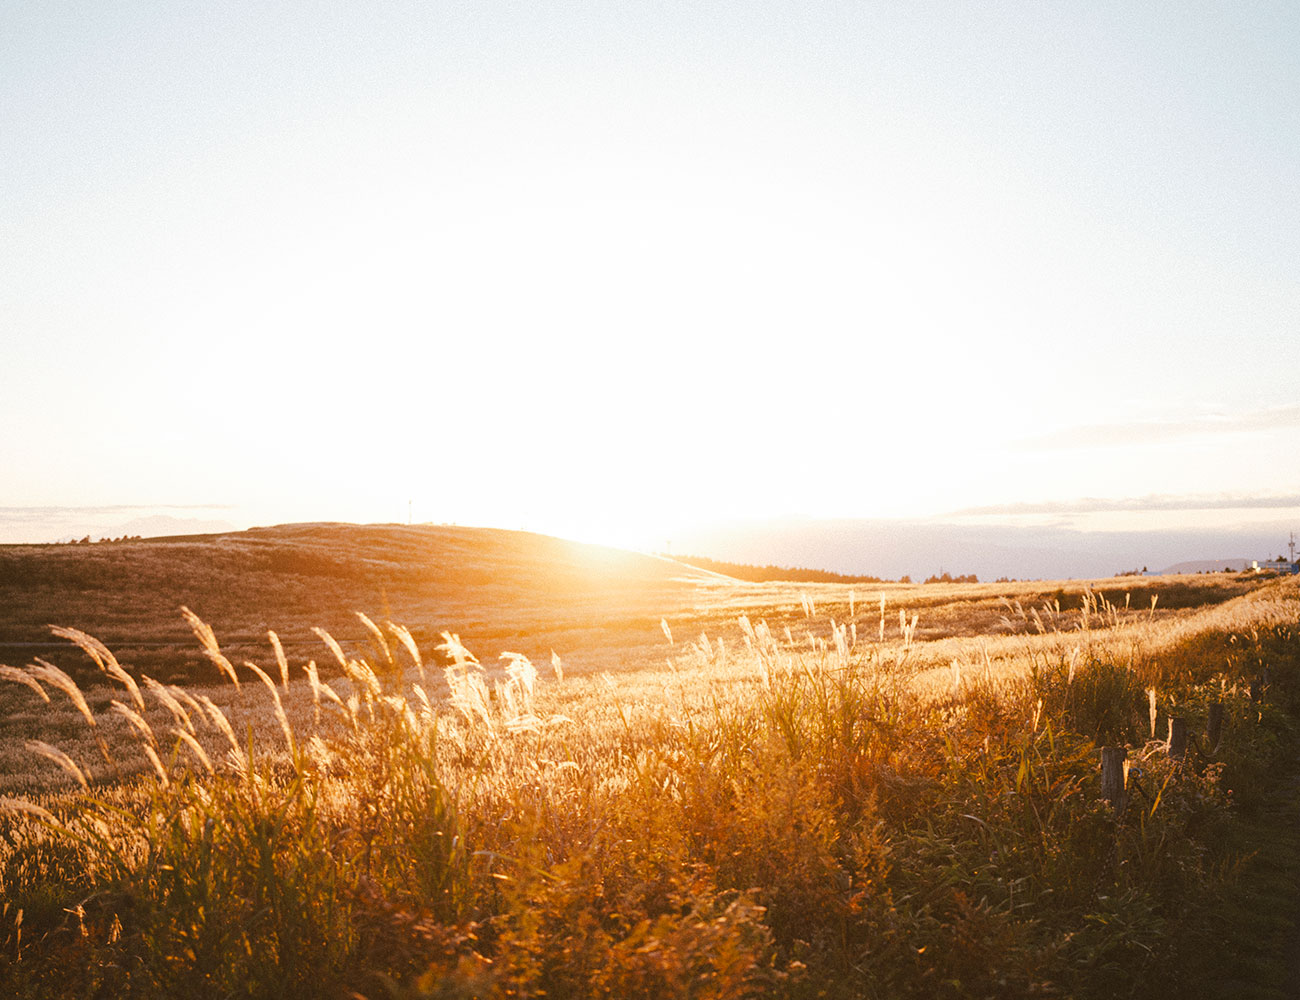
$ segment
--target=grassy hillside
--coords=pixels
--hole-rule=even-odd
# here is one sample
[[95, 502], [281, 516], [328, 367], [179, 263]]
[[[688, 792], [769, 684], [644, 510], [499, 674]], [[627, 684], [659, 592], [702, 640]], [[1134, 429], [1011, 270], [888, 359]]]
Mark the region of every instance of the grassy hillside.
[[[405, 622], [425, 650], [432, 650], [442, 629], [453, 628], [471, 642], [525, 641], [544, 633], [556, 641], [600, 647], [613, 640], [605, 631], [653, 633], [661, 615], [693, 601], [694, 592], [717, 577], [667, 560], [526, 533], [440, 526], [300, 524], [225, 534], [77, 545], [0, 546], [0, 660], [9, 662], [37, 655], [59, 657], [67, 644], [51, 643], [48, 623], [73, 623], [113, 646], [122, 661], [165, 679], [213, 680], [217, 676], [195, 652], [191, 634], [177, 610], [185, 604], [210, 623], [236, 661], [262, 654], [268, 629], [275, 629], [288, 650], [319, 649], [312, 625], [338, 631], [341, 641], [363, 636], [353, 611]], [[89, 662], [71, 655], [60, 665], [77, 672]]]
[[[197, 652], [178, 608], [187, 605], [211, 625], [235, 663], [264, 656], [267, 629], [274, 629], [289, 651], [316, 658], [321, 647], [310, 628], [325, 627], [345, 643], [367, 641], [353, 612], [401, 622], [411, 630], [424, 654], [430, 655], [441, 631], [454, 630], [470, 645], [511, 648], [541, 659], [554, 648], [573, 655], [576, 667], [607, 666], [612, 655], [624, 660], [654, 644], [661, 616], [689, 618], [688, 632], [713, 631], [742, 612], [784, 623], [801, 615], [800, 592], [837, 603], [839, 621], [847, 620], [851, 585], [746, 583], [675, 561], [521, 532], [442, 526], [299, 524], [221, 534], [74, 545], [0, 546], [0, 662], [23, 662], [39, 654], [78, 676], [87, 676], [91, 661], [50, 636], [49, 624], [75, 625], [109, 643], [123, 663], [167, 681], [214, 681], [219, 675]], [[972, 587], [858, 585], [858, 611], [886, 594], [891, 629], [898, 609], [925, 610], [921, 638], [994, 631], [1016, 601], [1023, 609], [1054, 602], [1064, 610], [1076, 609], [1089, 586], [1118, 603], [1143, 611], [1158, 594], [1158, 614], [1225, 600], [1247, 590], [1251, 583], [1227, 576], [987, 585]]]
[[679, 555], [676, 560], [685, 564], [741, 580], [755, 582], [874, 584], [885, 582], [880, 577], [837, 573], [814, 569], [768, 565], [759, 566], [755, 565], [722, 561], [699, 556]]
[[[746, 584], [661, 561], [508, 532], [315, 525], [155, 543], [2, 550], [14, 594], [35, 580], [75, 608], [139, 622], [189, 651], [198, 645], [172, 606], [202, 601], [231, 660], [233, 635], [267, 676], [244, 667], [241, 684], [135, 685], [141, 665], [90, 667], [91, 641], [59, 642], [85, 668], [80, 689], [40, 664], [4, 671], [0, 804], [0, 993], [16, 996], [684, 997], [1121, 997], [1166, 990], [1210, 997], [1284, 997], [1300, 846], [1286, 831], [1296, 811], [1284, 768], [1294, 757], [1300, 692], [1300, 592], [1295, 581], [1220, 576], [1043, 584], [874, 586]], [[1125, 746], [1135, 771], [1122, 809], [1100, 801], [1099, 746]], [[1171, 759], [1164, 735], [1175, 715], [1195, 734], [1185, 759]], [[279, 666], [264, 629], [300, 637]], [[343, 643], [336, 653], [308, 626], [334, 622]], [[1222, 739], [1205, 736], [1212, 705], [1224, 711]], [[407, 645], [400, 608], [422, 615]], [[95, 631], [94, 623], [50, 613], [39, 617]], [[441, 641], [436, 629], [459, 632], [466, 645]], [[481, 630], [472, 642], [457, 613]]]

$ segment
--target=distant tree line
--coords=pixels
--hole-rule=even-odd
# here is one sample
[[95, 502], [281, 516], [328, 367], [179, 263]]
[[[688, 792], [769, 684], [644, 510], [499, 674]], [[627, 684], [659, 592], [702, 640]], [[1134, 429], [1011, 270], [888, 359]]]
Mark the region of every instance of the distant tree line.
[[924, 582], [925, 584], [938, 583], [979, 583], [978, 578], [976, 574], [960, 575], [954, 576], [944, 571], [943, 573], [929, 577]]
[[879, 583], [886, 582], [883, 578], [867, 575], [848, 575], [817, 569], [783, 567], [772, 565], [759, 566], [726, 562], [698, 556], [672, 556], [675, 560], [694, 567], [718, 573], [748, 582], [858, 583]]

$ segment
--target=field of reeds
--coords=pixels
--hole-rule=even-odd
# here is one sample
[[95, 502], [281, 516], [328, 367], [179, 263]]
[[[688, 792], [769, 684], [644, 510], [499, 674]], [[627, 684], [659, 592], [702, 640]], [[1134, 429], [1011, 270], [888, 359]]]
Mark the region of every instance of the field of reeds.
[[[269, 594], [261, 636], [224, 641], [238, 614], [199, 590], [220, 615], [178, 608], [155, 630], [179, 626], [202, 665], [162, 679], [92, 633], [96, 621], [59, 620], [31, 658], [4, 658], [0, 805], [0, 994], [18, 997], [927, 997], [1287, 995], [1298, 876], [1295, 710], [1300, 706], [1300, 591], [1294, 581], [1219, 576], [1046, 584], [878, 587], [751, 585], [627, 561], [582, 573], [555, 554], [554, 573], [431, 583], [479, 624], [475, 642], [391, 574], [383, 578], [389, 608], [324, 608], [309, 641], [286, 643], [281, 635], [304, 626]], [[1100, 747], [1126, 747], [1131, 769], [1123, 802], [1102, 800]], [[1165, 740], [1174, 715], [1194, 734], [1185, 756], [1174, 759]], [[41, 554], [11, 554], [9, 580], [33, 572]], [[512, 632], [500, 608], [527, 609], [526, 628]], [[1205, 731], [1214, 705], [1225, 719], [1215, 741]], [[425, 612], [403, 623], [396, 608]]]

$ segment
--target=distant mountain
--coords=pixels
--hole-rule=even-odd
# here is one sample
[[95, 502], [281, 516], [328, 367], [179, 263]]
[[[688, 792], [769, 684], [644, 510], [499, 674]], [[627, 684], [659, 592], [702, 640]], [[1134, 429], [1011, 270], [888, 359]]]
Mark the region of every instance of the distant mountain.
[[1157, 571], [1162, 574], [1188, 574], [1229, 570], [1237, 573], [1251, 566], [1252, 560], [1241, 558], [1217, 560], [1197, 560], [1181, 562]]
[[226, 521], [189, 518], [179, 518], [168, 515], [154, 515], [133, 519], [113, 528], [89, 530], [81, 535], [66, 535], [58, 539], [59, 543], [74, 541], [87, 535], [93, 540], [137, 536], [145, 538], [224, 533], [236, 530], [234, 525]]
[[[999, 579], [1098, 579], [1150, 567], [1177, 567], [1209, 551], [1261, 552], [1272, 556], [1286, 537], [1286, 528], [1273, 525], [1225, 526], [1213, 529], [1169, 529], [1138, 531], [1083, 531], [1057, 525], [1034, 526], [924, 520], [893, 520], [785, 518], [717, 526], [674, 536], [673, 549], [727, 562], [763, 565], [807, 566], [838, 573], [897, 579], [904, 574], [917, 581], [946, 572], [954, 575], [975, 573], [984, 582]], [[1241, 558], [1204, 565], [1222, 570], [1225, 565], [1241, 565]]]

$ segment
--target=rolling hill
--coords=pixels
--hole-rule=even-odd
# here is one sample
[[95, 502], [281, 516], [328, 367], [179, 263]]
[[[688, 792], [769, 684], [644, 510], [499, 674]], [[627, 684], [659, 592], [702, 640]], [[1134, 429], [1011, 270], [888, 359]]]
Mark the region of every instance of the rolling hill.
[[71, 625], [98, 636], [125, 662], [167, 679], [215, 679], [178, 610], [184, 604], [211, 624], [232, 661], [267, 657], [267, 629], [275, 629], [290, 652], [319, 657], [324, 649], [310, 627], [325, 627], [345, 643], [367, 641], [354, 611], [406, 624], [426, 652], [438, 643], [441, 630], [458, 632], [467, 643], [511, 643], [529, 656], [548, 657], [550, 645], [569, 639], [585, 648], [609, 646], [617, 628], [619, 646], [641, 633], [653, 640], [661, 615], [694, 603], [697, 591], [734, 583], [719, 575], [660, 558], [522, 532], [462, 527], [308, 523], [202, 536], [192, 535], [89, 544], [0, 546], [0, 660], [14, 662], [42, 654], [72, 671], [89, 666], [79, 653], [51, 640], [48, 624]]
[[[682, 640], [734, 631], [739, 614], [802, 632], [802, 592], [839, 621], [853, 620], [853, 584], [780, 581], [748, 582], [669, 559], [523, 532], [470, 527], [306, 523], [222, 533], [82, 544], [0, 546], [0, 663], [21, 664], [43, 656], [81, 679], [99, 679], [84, 653], [50, 634], [50, 624], [76, 627], [104, 641], [128, 668], [170, 682], [215, 682], [220, 679], [179, 612], [186, 605], [210, 625], [230, 661], [270, 663], [269, 629], [277, 633], [294, 665], [315, 659], [328, 671], [333, 659], [312, 627], [327, 629], [351, 655], [373, 657], [371, 638], [356, 612], [408, 627], [427, 662], [442, 662], [436, 651], [444, 631], [455, 633], [486, 662], [509, 650], [544, 664], [556, 650], [570, 671], [619, 671], [661, 660], [667, 651], [660, 621], [667, 618]], [[856, 616], [860, 628], [894, 630], [899, 611], [920, 612], [920, 639], [996, 632], [1012, 606], [1077, 608], [1087, 587], [1122, 606], [1147, 607], [1158, 590], [1160, 614], [1226, 600], [1250, 587], [1247, 581], [1210, 577], [947, 585], [857, 583]], [[885, 598], [889, 622], [878, 605]]]

